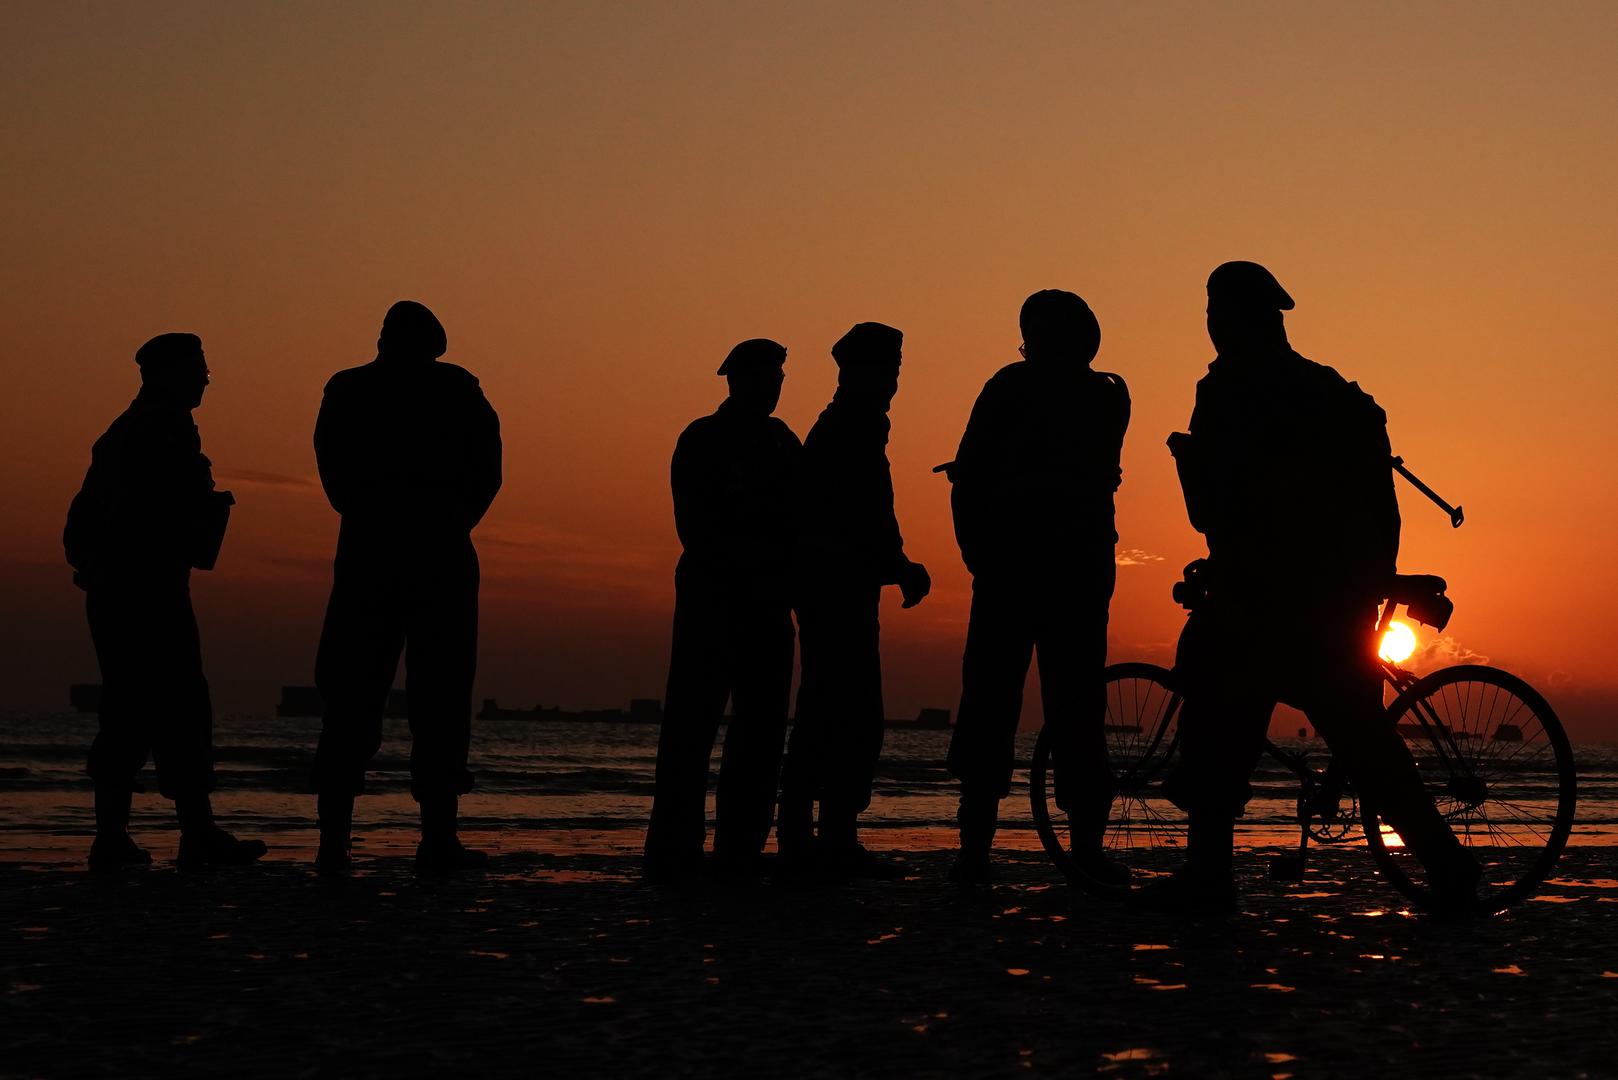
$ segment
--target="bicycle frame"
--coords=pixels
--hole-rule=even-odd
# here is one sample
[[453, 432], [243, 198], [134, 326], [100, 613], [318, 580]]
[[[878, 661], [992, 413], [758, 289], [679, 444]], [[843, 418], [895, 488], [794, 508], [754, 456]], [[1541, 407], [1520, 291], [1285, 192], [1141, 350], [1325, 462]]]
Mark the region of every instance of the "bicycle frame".
[[[1291, 878], [1301, 875], [1311, 834], [1324, 843], [1345, 839], [1351, 830], [1345, 828], [1342, 835], [1333, 838], [1311, 832], [1311, 821], [1318, 818], [1326, 828], [1341, 822], [1358, 824], [1358, 815], [1352, 812], [1345, 816], [1338, 812], [1343, 793], [1353, 794], [1352, 786], [1330, 759], [1322, 770], [1308, 765], [1305, 752], [1287, 750], [1266, 738], [1264, 745], [1265, 754], [1292, 772], [1300, 782], [1299, 811], [1300, 843], [1295, 862], [1279, 866], [1272, 861], [1272, 876]], [[1453, 733], [1442, 722], [1427, 702], [1419, 701], [1415, 715], [1424, 735], [1449, 773], [1461, 783], [1478, 783], [1466, 757], [1455, 743]], [[1379, 656], [1378, 665], [1384, 682], [1393, 689], [1395, 698], [1418, 681], [1418, 676]], [[1376, 628], [1375, 640], [1380, 641], [1401, 602], [1397, 597], [1391, 597], [1384, 603]]]

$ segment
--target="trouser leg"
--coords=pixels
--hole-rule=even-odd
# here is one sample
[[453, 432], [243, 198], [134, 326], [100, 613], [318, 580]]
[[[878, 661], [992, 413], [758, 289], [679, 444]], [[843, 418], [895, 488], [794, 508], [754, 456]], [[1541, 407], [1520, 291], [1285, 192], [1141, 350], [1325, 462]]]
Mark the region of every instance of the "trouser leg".
[[1394, 828], [1410, 850], [1433, 875], [1444, 875], [1471, 860], [1427, 792], [1408, 746], [1389, 721], [1381, 704], [1380, 683], [1368, 675], [1323, 695], [1305, 710], [1312, 724], [1327, 741], [1334, 759], [1354, 786], [1362, 802]]
[[325, 705], [313, 772], [315, 788], [320, 794], [351, 799], [362, 790], [366, 766], [380, 747], [387, 700], [404, 646], [404, 625], [395, 590], [385, 580], [369, 580], [357, 573], [349, 574], [340, 561], [326, 615], [316, 661], [316, 684]]
[[962, 664], [962, 693], [947, 758], [948, 771], [961, 782], [963, 798], [998, 801], [1009, 793], [1015, 761], [1015, 738], [1022, 707], [1024, 687], [1034, 651], [1033, 627], [1024, 603], [1012, 587], [975, 582]]
[[1251, 795], [1250, 778], [1261, 756], [1275, 701], [1232, 688], [1201, 687], [1189, 694], [1181, 707], [1179, 762], [1164, 784], [1164, 795], [1188, 814], [1187, 856], [1190, 867], [1219, 875], [1230, 872], [1234, 821], [1241, 815]]
[[733, 673], [732, 716], [725, 735], [716, 800], [715, 853], [723, 856], [745, 858], [758, 854], [765, 845], [773, 819], [785, 737], [792, 676], [794, 634], [789, 609], [784, 604], [759, 608], [752, 604], [737, 614], [733, 622]]
[[140, 625], [138, 601], [114, 593], [95, 591], [86, 595], [86, 614], [103, 681], [97, 731], [88, 754], [87, 771], [95, 784], [98, 818], [103, 805], [107, 808], [109, 829], [115, 825], [120, 833], [127, 826], [129, 801], [136, 775], [144, 765], [148, 754], [150, 721], [154, 696]]
[[470, 743], [472, 700], [477, 651], [479, 577], [477, 559], [469, 544], [417, 569], [406, 612], [406, 686], [412, 742], [410, 759], [412, 796], [425, 808], [432, 801], [453, 820], [456, 797], [470, 790], [474, 781], [467, 767]]
[[681, 863], [701, 860], [706, 830], [706, 795], [709, 761], [729, 691], [729, 653], [722, 597], [709, 590], [677, 581], [671, 653], [656, 763], [653, 806], [645, 844], [646, 858], [655, 862]]
[[1055, 801], [1083, 830], [1082, 841], [1100, 843], [1115, 790], [1106, 741], [1106, 667], [1108, 610], [1115, 570], [1110, 551], [1104, 565], [1099, 567], [1095, 581], [1061, 590], [1042, 603], [1036, 643], [1045, 726], [1051, 731]]
[[821, 839], [837, 844], [854, 843], [857, 818], [871, 803], [875, 773], [885, 735], [885, 713], [881, 677], [879, 611], [880, 587], [872, 586], [840, 590], [834, 594], [825, 622], [833, 664], [829, 679], [820, 767], [822, 790], [820, 824]]
[[799, 850], [814, 837], [814, 805], [822, 796], [822, 767], [831, 705], [830, 684], [835, 677], [836, 657], [829, 636], [835, 632], [826, 622], [826, 607], [811, 596], [796, 605], [800, 662], [800, 680], [789, 738], [781, 772], [777, 840], [784, 854]]
[[160, 790], [165, 796], [194, 806], [205, 804], [214, 784], [211, 701], [203, 672], [198, 630], [187, 587], [183, 583], [169, 589], [107, 590], [89, 596], [87, 608], [103, 673], [103, 700], [100, 730], [91, 751], [90, 770], [97, 783], [120, 787], [131, 785], [151, 747]]
[[94, 811], [97, 837], [115, 838], [127, 833], [132, 807], [132, 790], [129, 786], [106, 783], [96, 783], [94, 790]]
[[986, 858], [996, 830], [999, 801], [1009, 793], [1015, 762], [1015, 739], [1022, 707], [1024, 688], [1034, 649], [1032, 626], [1020, 593], [1012, 587], [975, 580], [962, 665], [962, 692], [947, 757], [948, 770], [962, 783], [957, 819], [963, 852]]
[[215, 829], [210, 797], [215, 784], [212, 741], [212, 710], [209, 688], [203, 673], [199, 631], [188, 592], [172, 594], [161, 619], [160, 646], [166, 659], [162, 681], [172, 695], [172, 705], [152, 726], [153, 759], [161, 793], [174, 799], [182, 833], [203, 834]]

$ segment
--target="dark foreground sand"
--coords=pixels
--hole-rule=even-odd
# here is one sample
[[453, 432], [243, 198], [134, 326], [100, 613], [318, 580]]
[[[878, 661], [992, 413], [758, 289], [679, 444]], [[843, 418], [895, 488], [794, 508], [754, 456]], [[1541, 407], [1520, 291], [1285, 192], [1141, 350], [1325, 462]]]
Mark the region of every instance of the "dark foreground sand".
[[1301, 887], [1264, 881], [1262, 857], [1245, 860], [1251, 879], [1241, 915], [1193, 925], [1092, 900], [1054, 884], [1037, 854], [1008, 855], [1008, 883], [976, 892], [946, 886], [947, 852], [911, 855], [914, 877], [901, 883], [817, 889], [712, 882], [680, 890], [644, 885], [625, 856], [506, 854], [496, 875], [448, 884], [417, 883], [404, 860], [378, 860], [365, 875], [331, 886], [288, 860], [246, 871], [182, 877], [166, 866], [107, 883], [75, 869], [0, 866], [4, 978], [0, 1072], [9, 1075], [393, 1075], [437, 1070], [463, 1075], [1005, 1075], [1099, 1071], [1117, 1075], [1614, 1075], [1618, 1058], [1618, 849], [1571, 848], [1547, 897], [1504, 917], [1455, 924], [1400, 914], [1398, 898], [1375, 879], [1363, 851], [1327, 852]]

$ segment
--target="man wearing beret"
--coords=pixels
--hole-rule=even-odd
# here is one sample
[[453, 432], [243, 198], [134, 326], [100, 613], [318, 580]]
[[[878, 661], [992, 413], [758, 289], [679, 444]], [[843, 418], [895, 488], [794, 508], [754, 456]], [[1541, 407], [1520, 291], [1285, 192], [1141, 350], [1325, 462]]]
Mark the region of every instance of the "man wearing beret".
[[199, 633], [190, 595], [191, 569], [212, 569], [223, 537], [231, 495], [215, 489], [209, 459], [203, 455], [192, 411], [199, 406], [210, 377], [199, 337], [173, 332], [149, 340], [136, 354], [142, 385], [135, 399], [93, 446], [91, 465], [69, 511], [63, 542], [76, 584], [86, 591], [86, 612], [103, 679], [98, 732], [90, 751], [88, 770], [94, 782], [96, 834], [88, 860], [93, 870], [112, 870], [151, 862], [127, 832], [136, 776], [151, 753], [161, 794], [173, 800], [181, 829], [177, 863], [183, 868], [249, 863], [266, 853], [261, 840], [239, 840], [215, 824], [209, 795], [214, 786], [211, 695], [202, 668]]
[[[806, 438], [795, 590], [803, 667], [796, 714], [782, 779], [779, 845], [789, 863], [837, 877], [894, 877], [897, 868], [867, 851], [858, 841], [857, 819], [870, 803], [875, 768], [884, 738], [885, 710], [882, 696], [878, 610], [882, 586], [898, 584], [906, 609], [920, 603], [930, 590], [930, 578], [922, 565], [907, 558], [894, 510], [894, 495], [886, 448], [889, 432], [888, 412], [899, 382], [902, 332], [877, 322], [855, 324], [831, 349], [839, 372], [837, 390]], [[815, 831], [814, 803], [819, 800], [818, 835]]]
[[1105, 675], [1109, 605], [1115, 582], [1114, 494], [1121, 480], [1120, 457], [1131, 404], [1122, 378], [1090, 368], [1102, 340], [1098, 322], [1085, 301], [1069, 291], [1043, 290], [1028, 297], [1020, 312], [1023, 360], [1004, 367], [982, 388], [949, 471], [955, 531], [964, 560], [973, 577], [973, 596], [962, 669], [962, 696], [947, 763], [960, 782], [960, 852], [951, 877], [971, 883], [991, 877], [989, 858], [999, 803], [1010, 791], [1024, 684], [1032, 658], [1038, 658], [1045, 726], [1055, 736], [1056, 800], [1068, 812], [1073, 859], [1080, 871], [1106, 883], [1122, 884], [1124, 870], [1106, 859], [1101, 845], [1113, 793], [1105, 733]]
[[725, 871], [755, 871], [771, 826], [789, 703], [794, 641], [787, 576], [793, 533], [792, 513], [802, 446], [786, 424], [773, 416], [784, 380], [785, 347], [761, 337], [736, 344], [717, 371], [727, 379], [728, 396], [712, 414], [694, 420], [678, 439], [671, 466], [675, 525], [683, 550], [676, 569], [673, 639], [656, 766], [654, 805], [644, 847], [645, 868], [652, 876], [677, 877], [700, 868], [705, 842], [705, 805], [709, 759], [728, 699], [733, 710], [725, 736], [716, 801], [715, 855]]
[[[1235, 901], [1232, 867], [1233, 827], [1252, 792], [1248, 780], [1259, 758], [1274, 705], [1281, 701], [1304, 711], [1366, 803], [1389, 821], [1431, 873], [1442, 904], [1464, 909], [1474, 897], [1480, 869], [1429, 800], [1404, 740], [1382, 718], [1382, 686], [1376, 661], [1375, 618], [1396, 570], [1400, 525], [1385, 414], [1368, 394], [1329, 367], [1307, 360], [1290, 347], [1282, 317], [1295, 303], [1267, 268], [1251, 262], [1228, 262], [1214, 269], [1207, 282], [1207, 330], [1218, 355], [1197, 387], [1189, 434], [1171, 438], [1192, 526], [1207, 537], [1206, 596], [1197, 600], [1179, 640], [1175, 672], [1185, 703], [1180, 721], [1180, 764], [1165, 784], [1165, 793], [1188, 814], [1188, 858], [1183, 868], [1146, 895], [1154, 906], [1229, 909]], [[1250, 654], [1250, 642], [1262, 639], [1272, 646], [1258, 663]]]
[[383, 321], [375, 361], [335, 374], [327, 384], [313, 437], [319, 472], [328, 500], [341, 517], [333, 584], [316, 662], [316, 682], [326, 706], [315, 764], [320, 840], [317, 869], [338, 875], [347, 871], [354, 799], [362, 789], [366, 766], [380, 747], [386, 702], [403, 652], [411, 736], [411, 791], [420, 808], [421, 838], [415, 861], [418, 872], [436, 874], [481, 868], [488, 857], [461, 845], [457, 834], [458, 798], [474, 784], [467, 766], [477, 643], [479, 562], [469, 534], [489, 508], [502, 483], [502, 449], [498, 419], [474, 376], [459, 366], [439, 361], [447, 346], [445, 331], [430, 309], [407, 299], [392, 305]]

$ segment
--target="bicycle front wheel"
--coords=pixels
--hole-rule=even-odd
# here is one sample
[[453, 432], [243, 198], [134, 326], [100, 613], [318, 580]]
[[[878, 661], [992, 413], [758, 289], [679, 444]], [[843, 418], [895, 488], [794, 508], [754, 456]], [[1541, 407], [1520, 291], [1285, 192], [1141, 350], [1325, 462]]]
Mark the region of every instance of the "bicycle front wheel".
[[[1571, 747], [1557, 716], [1542, 696], [1520, 678], [1502, 670], [1478, 665], [1459, 665], [1428, 674], [1395, 699], [1386, 715], [1409, 745], [1430, 796], [1458, 839], [1471, 850], [1483, 870], [1478, 897], [1485, 910], [1496, 912], [1531, 895], [1556, 864], [1570, 832], [1576, 803], [1576, 773]], [[1392, 829], [1367, 807], [1364, 812], [1365, 835], [1373, 858], [1388, 881], [1420, 905], [1433, 899], [1423, 868]]]
[[[1111, 665], [1106, 669], [1107, 710], [1105, 718], [1110, 767], [1116, 786], [1103, 839], [1108, 856], [1129, 867], [1137, 880], [1173, 871], [1184, 854], [1185, 814], [1161, 795], [1161, 783], [1172, 767], [1177, 751], [1181, 697], [1173, 688], [1171, 671], [1156, 665], [1134, 662]], [[1076, 870], [1071, 855], [1068, 820], [1056, 805], [1052, 773], [1053, 737], [1048, 725], [1042, 729], [1034, 746], [1029, 779], [1032, 818], [1045, 849], [1067, 880], [1086, 888], [1094, 884]]]

